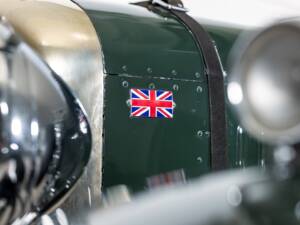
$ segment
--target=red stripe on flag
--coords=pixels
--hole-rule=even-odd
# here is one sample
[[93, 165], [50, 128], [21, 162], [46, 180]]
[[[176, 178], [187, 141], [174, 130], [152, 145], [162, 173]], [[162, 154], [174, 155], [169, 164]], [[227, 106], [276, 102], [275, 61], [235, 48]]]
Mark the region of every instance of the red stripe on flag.
[[150, 107], [162, 107], [171, 108], [173, 107], [173, 103], [170, 101], [158, 101], [146, 100], [132, 99], [131, 102], [132, 106], [135, 107], [141, 106]]
[[148, 91], [150, 92], [150, 103], [151, 101], [150, 106], [150, 117], [156, 117], [156, 109], [157, 105], [156, 96], [156, 92], [157, 91], [153, 90]]

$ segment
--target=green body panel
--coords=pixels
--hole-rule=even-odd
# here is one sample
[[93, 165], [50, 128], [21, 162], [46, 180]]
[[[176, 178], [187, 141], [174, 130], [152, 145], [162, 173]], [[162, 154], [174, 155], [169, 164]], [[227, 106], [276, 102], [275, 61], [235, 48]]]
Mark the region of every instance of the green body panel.
[[132, 5], [122, 8], [117, 8], [112, 12], [112, 6], [104, 3], [97, 4], [82, 2], [83, 5], [92, 9], [87, 11], [91, 19], [102, 44], [104, 55], [106, 74], [116, 75], [126, 73], [134, 76], [165, 77], [179, 79], [205, 79], [202, 58], [192, 37], [181, 24], [180, 24], [165, 11], [158, 11], [159, 15], [151, 12], [139, 6]]
[[[91, 3], [84, 1], [78, 2], [86, 11], [94, 25], [102, 44], [106, 74], [105, 81], [104, 142], [103, 188], [121, 184], [125, 184], [135, 191], [147, 188], [147, 178], [172, 171], [183, 170], [187, 179], [199, 176], [210, 171], [210, 148], [209, 105], [207, 79], [204, 72], [204, 63], [201, 55], [190, 32], [166, 11], [162, 10], [151, 12], [142, 7], [131, 5], [117, 8], [113, 5], [106, 5], [102, 3]], [[153, 88], [173, 91], [176, 106], [173, 119], [142, 119], [129, 117], [129, 107], [127, 103], [130, 88]], [[233, 114], [227, 105], [228, 145], [228, 156], [230, 163], [230, 167], [242, 167], [254, 165], [261, 165], [264, 161], [265, 147], [244, 133]], [[233, 29], [204, 25], [216, 43], [224, 69], [227, 70], [226, 64], [229, 52], [240, 31]]]
[[[144, 188], [146, 184], [146, 179], [155, 175], [183, 169], [187, 178], [193, 178], [209, 171], [210, 166], [209, 147], [210, 143], [209, 124], [209, 113], [207, 107], [202, 107], [208, 105], [207, 90], [204, 82], [164, 80], [158, 79], [143, 79], [124, 76], [108, 76], [105, 85], [106, 95], [109, 100], [106, 105], [105, 110], [105, 144], [104, 166], [103, 182], [105, 186], [113, 186], [119, 184], [128, 184], [134, 191], [139, 190]], [[154, 85], [156, 89], [172, 90], [176, 104], [174, 119], [149, 119], [133, 118], [129, 117], [129, 108], [125, 101], [129, 98], [129, 89], [133, 87], [136, 88], [146, 88], [149, 84]], [[173, 87], [178, 87], [178, 90], [173, 90]], [[187, 97], [191, 101], [186, 101]]]

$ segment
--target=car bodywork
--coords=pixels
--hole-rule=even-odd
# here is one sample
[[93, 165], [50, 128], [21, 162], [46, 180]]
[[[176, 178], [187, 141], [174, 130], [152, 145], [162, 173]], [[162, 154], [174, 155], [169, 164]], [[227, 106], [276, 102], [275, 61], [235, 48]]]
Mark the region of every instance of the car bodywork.
[[[208, 85], [202, 54], [199, 50], [191, 33], [187, 28], [166, 10], [160, 9], [154, 12], [140, 6], [131, 4], [117, 8], [109, 4], [81, 1], [72, 2], [68, 1], [25, 1], [13, 0], [9, 2], [0, 0], [0, 12], [18, 33], [62, 79], [70, 88], [82, 103], [88, 114], [93, 136], [93, 149], [90, 163], [75, 192], [69, 200], [68, 209], [78, 208], [78, 206], [96, 204], [100, 199], [101, 191], [116, 185], [127, 185], [133, 192], [149, 189], [149, 179], [170, 173], [180, 174], [180, 182], [198, 177], [211, 171], [210, 124]], [[249, 136], [243, 129], [227, 105], [226, 109], [227, 133], [227, 146], [228, 168], [245, 167], [255, 165], [264, 166], [267, 147]], [[160, 89], [173, 91], [176, 106], [173, 120], [130, 118], [128, 102], [130, 88]], [[225, 86], [227, 85], [227, 62], [230, 50], [241, 30], [233, 28], [203, 24], [215, 43], [224, 72]], [[164, 179], [161, 184], [167, 183]]]
[[[211, 171], [210, 128], [209, 119], [210, 115], [208, 103], [208, 85], [202, 55], [188, 29], [166, 10], [162, 9], [151, 11], [139, 6], [131, 4], [118, 8], [114, 8], [109, 4], [84, 1], [76, 1], [78, 5], [84, 9], [93, 23], [102, 46], [103, 57], [105, 68], [105, 96], [103, 162], [103, 188], [123, 184], [127, 185], [134, 190], [142, 190], [147, 184], [145, 178], [177, 170], [183, 170], [187, 179], [189, 179]], [[143, 88], [173, 90], [176, 106], [174, 120], [131, 119], [128, 114], [129, 109], [126, 103], [129, 97], [129, 88]], [[227, 109], [228, 158], [230, 167], [240, 167], [254, 165], [261, 165], [264, 161], [263, 146], [246, 134], [236, 120], [233, 114]], [[216, 44], [226, 77], [226, 66], [229, 52], [240, 31], [239, 29], [219, 27], [206, 25], [205, 27]]]

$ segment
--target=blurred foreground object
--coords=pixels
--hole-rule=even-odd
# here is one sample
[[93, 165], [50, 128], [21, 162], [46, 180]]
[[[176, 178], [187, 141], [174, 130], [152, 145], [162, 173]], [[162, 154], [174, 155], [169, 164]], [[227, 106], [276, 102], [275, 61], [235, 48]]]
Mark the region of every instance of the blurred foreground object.
[[35, 52], [16, 35], [13, 29], [5, 19], [1, 19], [0, 24], [0, 154], [0, 197], [1, 201], [0, 218], [1, 225], [13, 223], [20, 224], [30, 223], [40, 215], [50, 210], [62, 201], [70, 192], [82, 173], [88, 161], [91, 147], [91, 131], [85, 114], [79, 102], [61, 80], [39, 57]]
[[228, 88], [229, 101], [236, 106], [243, 126], [253, 135], [257, 138], [273, 144], [291, 144], [299, 142], [300, 132], [300, 97], [300, 32], [299, 21], [294, 20], [289, 22], [283, 22], [272, 26], [256, 34], [254, 38], [241, 41], [236, 47], [235, 53], [237, 57], [233, 60], [234, 66], [233, 72]]

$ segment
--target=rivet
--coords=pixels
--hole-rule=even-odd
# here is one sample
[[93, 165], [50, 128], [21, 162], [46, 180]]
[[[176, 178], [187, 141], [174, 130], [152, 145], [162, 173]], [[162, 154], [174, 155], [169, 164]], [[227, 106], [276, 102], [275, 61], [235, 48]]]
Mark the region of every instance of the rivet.
[[196, 91], [199, 93], [201, 93], [203, 90], [201, 86], [197, 86]]
[[152, 72], [152, 68], [148, 67], [147, 70], [147, 71], [150, 75]]
[[177, 71], [176, 70], [172, 70], [171, 74], [172, 72], [172, 75], [176, 76], [177, 75]]
[[127, 81], [123, 81], [122, 84], [123, 87], [127, 88], [129, 85]]
[[198, 160], [201, 164], [203, 161], [202, 157], [198, 156], [200, 157], [197, 157], [197, 162]]
[[154, 83], [150, 83], [148, 87], [150, 88], [148, 89], [155, 89], [155, 84]]
[[198, 138], [199, 137], [202, 137], [203, 135], [203, 131], [199, 130], [197, 133]]
[[200, 78], [201, 76], [202, 75], [198, 72], [196, 72], [195, 75], [196, 78]]
[[127, 71], [127, 67], [128, 66], [124, 65], [122, 66], [122, 70], [126, 72]]
[[179, 89], [179, 86], [176, 84], [173, 85], [173, 90], [176, 91], [180, 90]]

